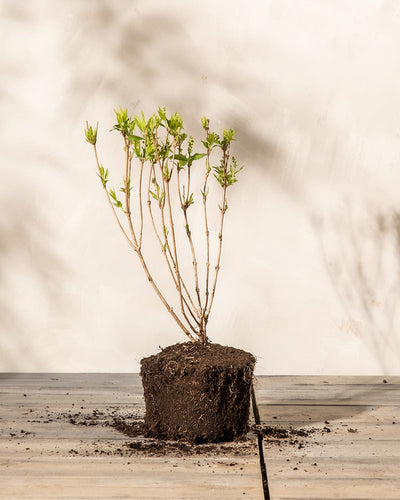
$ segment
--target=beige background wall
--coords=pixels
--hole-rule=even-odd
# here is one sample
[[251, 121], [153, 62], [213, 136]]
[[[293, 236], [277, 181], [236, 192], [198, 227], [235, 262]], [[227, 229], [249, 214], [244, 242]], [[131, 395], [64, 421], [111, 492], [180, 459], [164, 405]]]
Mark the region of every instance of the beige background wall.
[[134, 112], [151, 111], [161, 104], [182, 113], [189, 129], [199, 134], [198, 119], [205, 113], [217, 127], [234, 126], [239, 133], [235, 151], [246, 168], [232, 191], [220, 282], [209, 333], [214, 341], [247, 349], [258, 355], [258, 374], [400, 374], [400, 340], [397, 306], [399, 280], [396, 213], [399, 207], [400, 165], [400, 56], [400, 2], [380, 0], [270, 0], [237, 1], [85, 0], [1, 0], [0, 5], [0, 30], [3, 42], [0, 57], [0, 371], [138, 371], [140, 358], [183, 338], [147, 284], [137, 261], [117, 230], [96, 177], [92, 153], [83, 138], [84, 120], [100, 121], [100, 148], [105, 166], [118, 168], [119, 140], [107, 132], [113, 124], [113, 109], [121, 104]]

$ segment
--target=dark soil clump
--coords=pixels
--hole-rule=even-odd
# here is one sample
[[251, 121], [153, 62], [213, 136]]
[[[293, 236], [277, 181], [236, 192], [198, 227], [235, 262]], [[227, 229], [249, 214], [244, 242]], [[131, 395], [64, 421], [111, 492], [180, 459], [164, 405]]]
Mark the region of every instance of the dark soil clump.
[[249, 417], [250, 395], [255, 359], [253, 355], [242, 350], [217, 344], [203, 344], [188, 342], [167, 347], [160, 353], [141, 360], [141, 371], [146, 407], [145, 425], [147, 437], [168, 440], [182, 440], [192, 443], [205, 443], [237, 440], [243, 437], [248, 429], [247, 423]]
[[126, 421], [119, 419], [113, 419], [115, 420], [109, 425], [114, 428], [120, 432], [130, 437], [144, 436], [146, 428], [143, 420], [138, 420], [133, 422], [127, 423]]

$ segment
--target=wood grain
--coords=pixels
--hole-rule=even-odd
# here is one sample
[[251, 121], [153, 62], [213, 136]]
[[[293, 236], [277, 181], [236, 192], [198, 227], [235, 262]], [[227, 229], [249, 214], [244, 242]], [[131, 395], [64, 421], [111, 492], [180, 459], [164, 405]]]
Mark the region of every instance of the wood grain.
[[309, 431], [309, 436], [291, 445], [283, 440], [264, 439], [264, 450], [269, 479], [271, 498], [275, 500], [322, 500], [339, 499], [366, 500], [400, 499], [400, 377], [392, 377], [383, 382], [384, 378], [376, 377], [323, 377], [258, 377], [257, 401], [261, 418], [266, 425]]
[[[162, 499], [242, 498], [263, 499], [258, 455], [236, 453], [216, 455], [167, 455], [163, 457], [121, 452], [132, 439], [106, 424], [110, 415], [125, 417], [143, 417], [144, 409], [140, 379], [137, 374], [2, 374], [0, 378], [0, 500], [33, 499], [37, 500], [58, 499]], [[295, 430], [306, 430], [308, 435], [301, 437], [294, 435], [287, 439], [264, 438], [264, 451], [272, 500], [328, 500], [340, 498], [348, 500], [392, 500], [400, 498], [400, 377], [383, 378], [379, 377], [278, 377], [260, 376], [256, 382], [256, 393], [261, 422], [265, 425]], [[67, 419], [76, 412], [81, 416], [97, 414], [97, 426], [72, 425]]]
[[[263, 498], [258, 456], [255, 447], [252, 453], [212, 454], [191, 455], [155, 457], [127, 452], [126, 445], [135, 440], [104, 424], [110, 415], [144, 417], [144, 407], [139, 375], [117, 374], [0, 374], [0, 500], [33, 499], [37, 500], [58, 499], [72, 500], [83, 499], [122, 499], [161, 498], [165, 499], [238, 498]], [[72, 425], [69, 421], [70, 416], [79, 413], [79, 419], [86, 415], [92, 416], [95, 411], [98, 425]]]

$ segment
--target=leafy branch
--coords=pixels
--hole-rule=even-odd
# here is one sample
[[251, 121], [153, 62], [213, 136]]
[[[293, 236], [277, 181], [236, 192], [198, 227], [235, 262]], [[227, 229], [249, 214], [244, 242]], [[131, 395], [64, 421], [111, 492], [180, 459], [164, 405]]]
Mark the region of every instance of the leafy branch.
[[[207, 342], [207, 325], [215, 295], [220, 267], [225, 214], [228, 208], [227, 189], [237, 182], [237, 176], [243, 167], [239, 167], [235, 157], [230, 158], [230, 148], [235, 136], [234, 129], [223, 130], [221, 135], [211, 130], [208, 118], [202, 118], [201, 123], [205, 133], [202, 152], [196, 151], [194, 138], [185, 134], [182, 117], [177, 113], [169, 116], [165, 108], [160, 108], [147, 119], [142, 111], [139, 115], [130, 115], [126, 109], [115, 110], [116, 124], [111, 128], [122, 136], [124, 155], [124, 172], [122, 184], [118, 191], [122, 194], [121, 199], [114, 188], [110, 188], [109, 170], [100, 163], [97, 150], [98, 125], [92, 126], [86, 123], [85, 133], [86, 141], [93, 146], [98, 176], [118, 225], [131, 247], [136, 252], [146, 275], [156, 293], [174, 319], [191, 341]], [[153, 279], [143, 252], [146, 220], [143, 208], [146, 202], [148, 207], [148, 222], [157, 239], [170, 276], [178, 295], [179, 312], [175, 311]], [[200, 275], [193, 231], [190, 221], [191, 208], [198, 200], [202, 200], [205, 235], [205, 267], [203, 280]], [[219, 207], [219, 229], [217, 234], [210, 235], [208, 202], [210, 191], [210, 175], [211, 171], [221, 191], [221, 201]], [[181, 259], [184, 249], [176, 229], [177, 224], [182, 224], [188, 242], [192, 263], [196, 305], [181, 268]], [[210, 289], [211, 274], [210, 241], [212, 236], [218, 240], [212, 284]], [[202, 177], [199, 197], [192, 189], [192, 174]], [[217, 166], [211, 165], [219, 155]], [[203, 164], [203, 168], [198, 167], [199, 162]]]

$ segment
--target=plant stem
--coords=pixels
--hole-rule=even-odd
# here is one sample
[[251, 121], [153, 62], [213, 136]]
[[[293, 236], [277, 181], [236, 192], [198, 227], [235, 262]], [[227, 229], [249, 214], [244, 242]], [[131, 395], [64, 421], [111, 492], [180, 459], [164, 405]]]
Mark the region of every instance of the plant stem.
[[[160, 299], [168, 311], [174, 319], [178, 325], [192, 342], [195, 342], [196, 340], [191, 334], [176, 314], [159, 289], [153, 279], [150, 273], [140, 248], [138, 246], [136, 240], [132, 241], [129, 237], [122, 225], [117, 214], [114, 206], [111, 200], [105, 184], [103, 184], [103, 188], [105, 191], [109, 204], [116, 219], [119, 227], [132, 248], [137, 254], [146, 275], [157, 295]], [[97, 167], [99, 174], [100, 172], [100, 163], [98, 157], [96, 145], [93, 145]], [[135, 234], [133, 230], [133, 235]]]
[[139, 248], [140, 250], [142, 244], [143, 230], [144, 221], [143, 218], [143, 210], [142, 189], [143, 173], [144, 165], [144, 160], [141, 160], [139, 179], [139, 202], [140, 222], [139, 243]]
[[132, 157], [131, 157], [129, 141], [125, 137], [124, 139], [126, 154], [125, 177], [125, 211], [127, 218], [130, 231], [132, 236], [132, 240], [134, 241], [136, 247], [139, 247], [134, 229], [131, 215], [130, 200], [131, 196], [130, 195], [131, 168]]
[[[167, 236], [164, 229], [166, 227], [164, 216], [163, 207], [159, 204], [164, 237], [164, 244], [163, 244], [155, 223], [153, 212], [151, 207], [150, 190], [151, 179], [155, 176], [154, 163], [149, 171], [148, 192], [148, 197], [147, 202], [153, 229], [158, 240], [172, 278], [179, 295], [181, 297], [184, 304], [195, 322], [199, 325], [199, 322], [193, 313], [191, 308], [182, 293], [182, 290], [179, 286], [178, 276], [176, 273], [176, 264], [172, 255]], [[194, 310], [195, 308], [189, 293], [183, 281], [181, 284]], [[183, 310], [184, 317], [192, 331], [197, 335], [197, 330], [188, 319]], [[174, 267], [175, 271], [171, 268]]]
[[205, 303], [203, 313], [203, 317], [205, 313], [206, 313], [209, 299], [209, 285], [210, 263], [210, 247], [209, 228], [208, 224], [207, 203], [207, 187], [208, 179], [210, 172], [210, 165], [209, 161], [210, 151], [207, 149], [206, 171], [203, 190], [203, 208], [205, 228], [206, 240], [206, 272], [205, 295]]
[[176, 314], [173, 309], [168, 303], [163, 295], [155, 283], [149, 271], [140, 249], [137, 249], [136, 251], [143, 268], [148, 279], [156, 293], [162, 302], [179, 326], [192, 342], [195, 342], [196, 340], [191, 334]]
[[[137, 246], [134, 241], [131, 240], [123, 227], [117, 214], [114, 206], [112, 202], [105, 183], [103, 183], [103, 188], [106, 194], [107, 199], [115, 218], [120, 229], [130, 245], [135, 251], [137, 250]], [[98, 171], [100, 174], [100, 164], [97, 151], [96, 145], [93, 145], [95, 157], [96, 162]]]
[[[222, 205], [219, 207], [221, 212], [220, 224], [220, 228], [218, 236], [219, 240], [218, 251], [215, 269], [215, 274], [213, 286], [211, 296], [206, 315], [208, 319], [211, 309], [214, 300], [216, 287], [220, 268], [220, 263], [222, 251], [223, 230], [224, 224], [224, 219], [227, 208], [226, 198], [227, 185], [225, 181], [222, 187], [223, 191], [222, 200]], [[224, 171], [227, 171], [228, 162], [229, 158], [229, 154], [227, 150], [224, 150], [223, 163]]]

